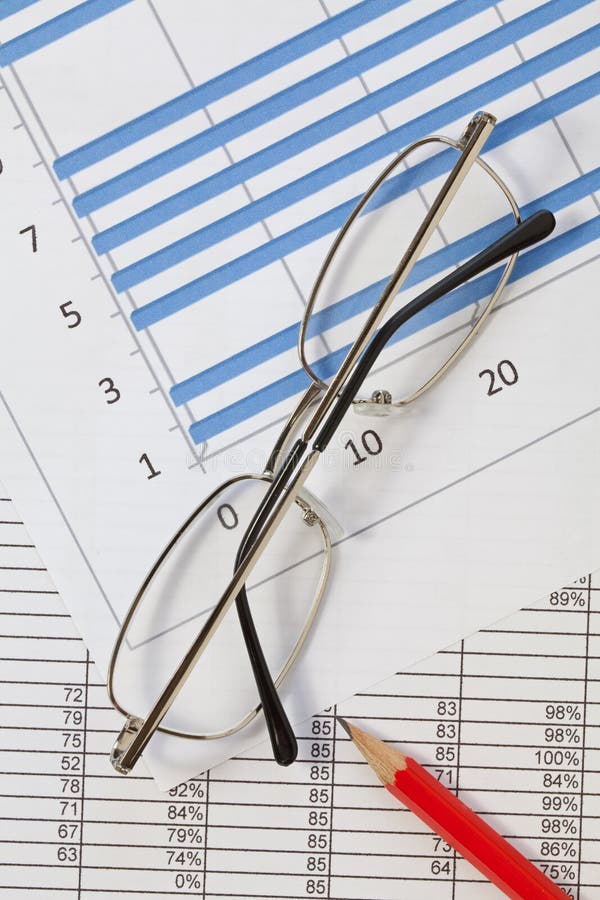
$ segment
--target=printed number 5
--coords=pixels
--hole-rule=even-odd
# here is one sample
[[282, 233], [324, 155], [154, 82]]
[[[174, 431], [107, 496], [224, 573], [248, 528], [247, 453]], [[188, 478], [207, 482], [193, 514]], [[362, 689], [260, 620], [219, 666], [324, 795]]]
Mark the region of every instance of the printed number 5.
[[70, 330], [77, 327], [82, 323], [82, 315], [75, 309], [68, 309], [73, 305], [73, 301], [68, 301], [58, 306], [65, 319], [70, 320], [67, 326]]

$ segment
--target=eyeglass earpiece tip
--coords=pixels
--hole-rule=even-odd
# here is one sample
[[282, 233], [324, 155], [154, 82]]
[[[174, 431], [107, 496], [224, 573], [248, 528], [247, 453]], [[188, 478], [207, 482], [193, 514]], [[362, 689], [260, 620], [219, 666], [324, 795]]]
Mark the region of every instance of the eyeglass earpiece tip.
[[296, 738], [291, 728], [281, 727], [277, 729], [276, 733], [271, 735], [271, 740], [275, 760], [281, 767], [287, 767], [297, 760], [298, 752], [298, 746]]
[[556, 219], [552, 211], [547, 209], [539, 210], [540, 225], [540, 229], [543, 233], [543, 237], [547, 237], [553, 231], [556, 226]]

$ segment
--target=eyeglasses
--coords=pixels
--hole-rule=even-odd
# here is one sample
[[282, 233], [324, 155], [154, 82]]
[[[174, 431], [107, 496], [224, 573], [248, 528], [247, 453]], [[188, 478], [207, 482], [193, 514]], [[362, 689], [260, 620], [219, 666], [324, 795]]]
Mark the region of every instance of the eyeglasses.
[[[543, 209], [522, 222], [516, 200], [502, 180], [479, 155], [497, 120], [483, 111], [472, 118], [458, 142], [443, 136], [427, 136], [402, 151], [379, 175], [349, 215], [330, 248], [315, 281], [300, 328], [298, 353], [308, 386], [282, 430], [263, 472], [231, 478], [210, 494], [181, 525], [144, 580], [124, 620], [110, 661], [108, 687], [112, 704], [127, 717], [110, 757], [118, 772], [129, 773], [156, 730], [189, 739], [224, 739], [250, 724], [262, 709], [276, 761], [286, 766], [297, 757], [297, 743], [278, 691], [306, 642], [316, 618], [330, 571], [333, 516], [303, 485], [351, 406], [360, 414], [389, 415], [409, 405], [434, 385], [471, 343], [494, 306], [511, 273], [519, 251], [546, 237], [554, 229], [554, 216]], [[403, 303], [397, 295], [410, 277], [429, 286], [414, 299]], [[377, 455], [382, 449], [379, 435], [370, 428], [363, 435], [364, 455]], [[357, 397], [365, 382], [378, 385], [367, 397]], [[428, 242], [438, 244], [424, 259], [418, 259]], [[145, 719], [131, 713], [131, 709], [148, 709]], [[401, 338], [402, 355], [394, 345]], [[351, 448], [362, 462], [360, 448]]]

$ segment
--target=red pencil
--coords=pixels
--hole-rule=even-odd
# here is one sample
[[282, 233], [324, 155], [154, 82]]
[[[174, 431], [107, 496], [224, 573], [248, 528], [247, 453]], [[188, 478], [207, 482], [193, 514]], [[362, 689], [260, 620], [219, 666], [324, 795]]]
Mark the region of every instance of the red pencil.
[[461, 801], [414, 760], [338, 717], [341, 724], [388, 791], [396, 797], [512, 900], [565, 900], [565, 893]]

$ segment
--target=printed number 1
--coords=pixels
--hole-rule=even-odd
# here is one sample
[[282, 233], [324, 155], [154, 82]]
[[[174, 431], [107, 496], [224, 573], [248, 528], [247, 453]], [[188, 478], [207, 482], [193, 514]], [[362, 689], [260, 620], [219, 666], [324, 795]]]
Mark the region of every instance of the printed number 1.
[[147, 454], [145, 453], [140, 457], [139, 462], [141, 464], [145, 464], [149, 471], [147, 478], [149, 480], [156, 477], [161, 474], [160, 470], [155, 469]]

